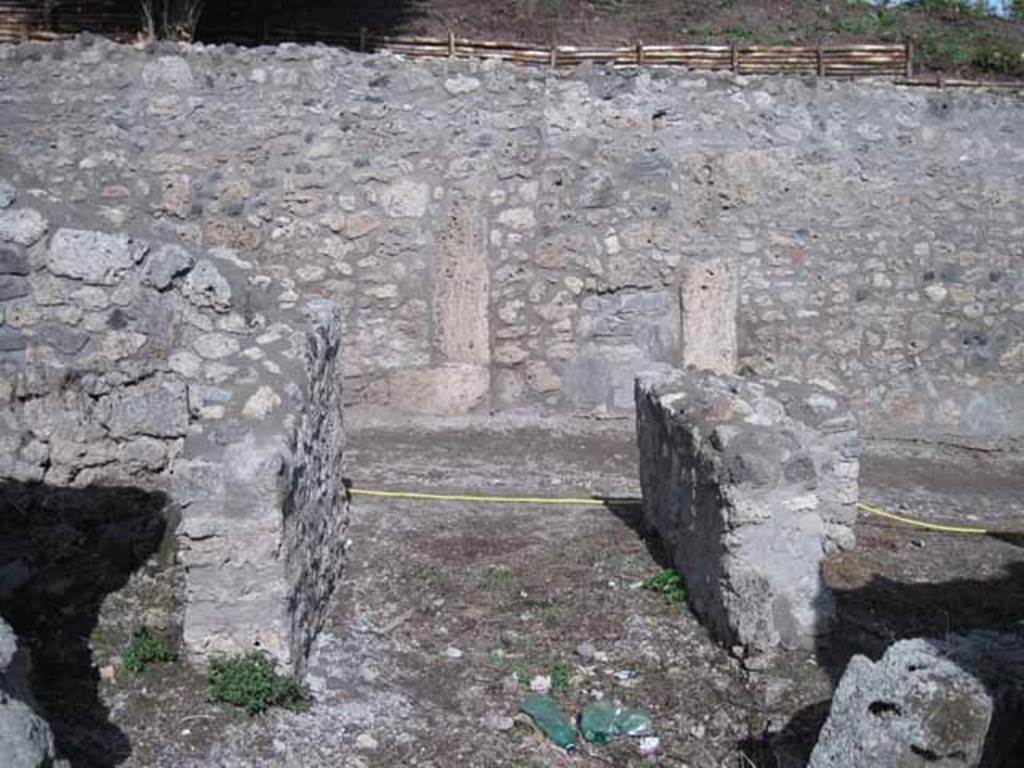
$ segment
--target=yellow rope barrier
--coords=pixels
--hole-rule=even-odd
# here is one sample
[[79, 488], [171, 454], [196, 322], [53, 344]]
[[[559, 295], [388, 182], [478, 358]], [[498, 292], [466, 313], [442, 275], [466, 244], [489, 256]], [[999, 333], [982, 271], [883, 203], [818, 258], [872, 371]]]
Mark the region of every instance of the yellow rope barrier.
[[981, 535], [986, 535], [998, 532], [978, 527], [962, 526], [957, 526], [923, 521], [895, 514], [864, 503], [857, 503], [858, 508], [871, 514], [895, 521], [909, 526], [946, 533]]
[[[377, 490], [357, 488], [350, 488], [350, 494], [357, 496], [396, 499], [460, 502], [472, 503], [580, 506], [635, 506], [642, 505], [642, 500], [630, 498], [600, 497], [586, 498], [558, 497], [530, 497], [456, 494]], [[872, 505], [858, 502], [857, 507], [867, 513], [913, 527], [945, 533], [972, 535], [990, 535], [994, 534], [1015, 535], [1024, 535], [1020, 532], [992, 530], [980, 527], [962, 526], [928, 522], [892, 513]]]
[[372, 497], [423, 500], [449, 501], [478, 503], [490, 503], [548, 505], [605, 506], [609, 504], [620, 505], [638, 505], [643, 503], [638, 499], [622, 499], [598, 497], [586, 499], [578, 498], [561, 498], [469, 495], [375, 490], [352, 488], [350, 494]]

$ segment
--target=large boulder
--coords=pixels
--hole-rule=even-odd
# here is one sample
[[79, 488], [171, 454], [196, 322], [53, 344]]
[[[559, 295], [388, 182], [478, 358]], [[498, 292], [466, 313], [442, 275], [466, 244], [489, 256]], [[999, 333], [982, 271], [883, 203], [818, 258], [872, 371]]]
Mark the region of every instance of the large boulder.
[[830, 712], [811, 757], [810, 768], [849, 768], [887, 766], [906, 768], [966, 768], [970, 766], [1020, 766], [1024, 747], [1024, 626], [1013, 632], [978, 631], [941, 640], [909, 639], [892, 644], [878, 663], [859, 655], [852, 658], [836, 690]]
[[9, 625], [0, 618], [0, 752], [5, 768], [40, 768], [57, 764], [53, 734], [48, 723], [36, 713], [31, 705], [27, 676], [30, 666], [26, 650], [18, 647], [17, 638]]

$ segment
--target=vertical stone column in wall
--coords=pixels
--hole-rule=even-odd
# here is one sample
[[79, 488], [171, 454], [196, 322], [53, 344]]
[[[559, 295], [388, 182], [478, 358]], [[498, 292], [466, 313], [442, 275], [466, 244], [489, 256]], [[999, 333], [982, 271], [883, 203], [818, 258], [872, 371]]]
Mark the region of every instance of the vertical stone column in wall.
[[392, 387], [392, 399], [399, 401], [408, 396], [416, 399], [418, 409], [445, 414], [465, 412], [486, 400], [490, 389], [489, 275], [485, 243], [484, 221], [479, 210], [479, 190], [454, 192], [448, 212], [438, 228], [434, 281], [433, 311], [435, 331], [435, 349], [441, 363], [428, 370], [402, 372]]
[[729, 374], [735, 370], [737, 362], [737, 314], [739, 291], [738, 266], [733, 258], [717, 257], [693, 262], [685, 270], [680, 289], [682, 358], [685, 365]]

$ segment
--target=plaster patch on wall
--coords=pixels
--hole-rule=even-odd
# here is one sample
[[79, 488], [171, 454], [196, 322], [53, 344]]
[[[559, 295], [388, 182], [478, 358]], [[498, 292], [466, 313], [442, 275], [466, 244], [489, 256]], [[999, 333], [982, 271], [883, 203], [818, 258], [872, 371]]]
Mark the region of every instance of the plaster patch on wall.
[[739, 287], [738, 272], [734, 262], [726, 256], [691, 263], [684, 273], [680, 289], [682, 355], [684, 364], [721, 373], [730, 373], [736, 370], [737, 354], [737, 311]]

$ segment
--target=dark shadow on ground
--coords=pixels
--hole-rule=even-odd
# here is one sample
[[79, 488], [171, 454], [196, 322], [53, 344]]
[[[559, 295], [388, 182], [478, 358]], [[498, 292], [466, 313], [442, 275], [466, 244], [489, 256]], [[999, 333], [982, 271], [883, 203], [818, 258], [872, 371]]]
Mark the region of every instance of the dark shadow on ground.
[[0, 572], [7, 576], [0, 584], [0, 612], [32, 654], [31, 686], [38, 705], [51, 724], [59, 753], [76, 768], [89, 768], [122, 764], [132, 752], [126, 735], [112, 723], [98, 693], [98, 679], [89, 644], [105, 596], [125, 585], [132, 573], [161, 545], [167, 528], [165, 495], [128, 487], [71, 489], [0, 481]]
[[[817, 663], [828, 675], [835, 687], [852, 656], [859, 653], [876, 660], [897, 640], [913, 638], [941, 638], [980, 629], [1018, 632], [1024, 644], [1024, 631], [1018, 623], [1024, 618], [1024, 562], [1012, 562], [1005, 568], [1005, 577], [989, 580], [962, 579], [938, 583], [904, 583], [876, 575], [864, 586], [851, 589], [833, 589], [836, 602], [837, 619], [834, 631], [816, 649]], [[982, 765], [988, 768], [1007, 768], [1024, 765], [1024, 732], [1019, 728], [1024, 716], [1021, 696], [996, 697], [996, 708]], [[829, 710], [829, 701], [822, 701], [809, 706], [794, 715], [782, 733], [771, 740], [787, 754], [804, 760], [810, 755]], [[971, 670], [991, 692], [1006, 692], [1006, 680], [1001, 679], [1000, 669], [980, 663]], [[760, 757], [759, 767], [777, 765], [765, 740], [750, 739], [739, 745], [747, 755]]]
[[617, 498], [599, 498], [613, 515], [620, 520], [641, 539], [648, 551], [653, 561], [661, 568], [671, 568], [672, 564], [666, 552], [661, 538], [655, 530], [646, 524], [643, 511], [642, 499], [629, 497]]

